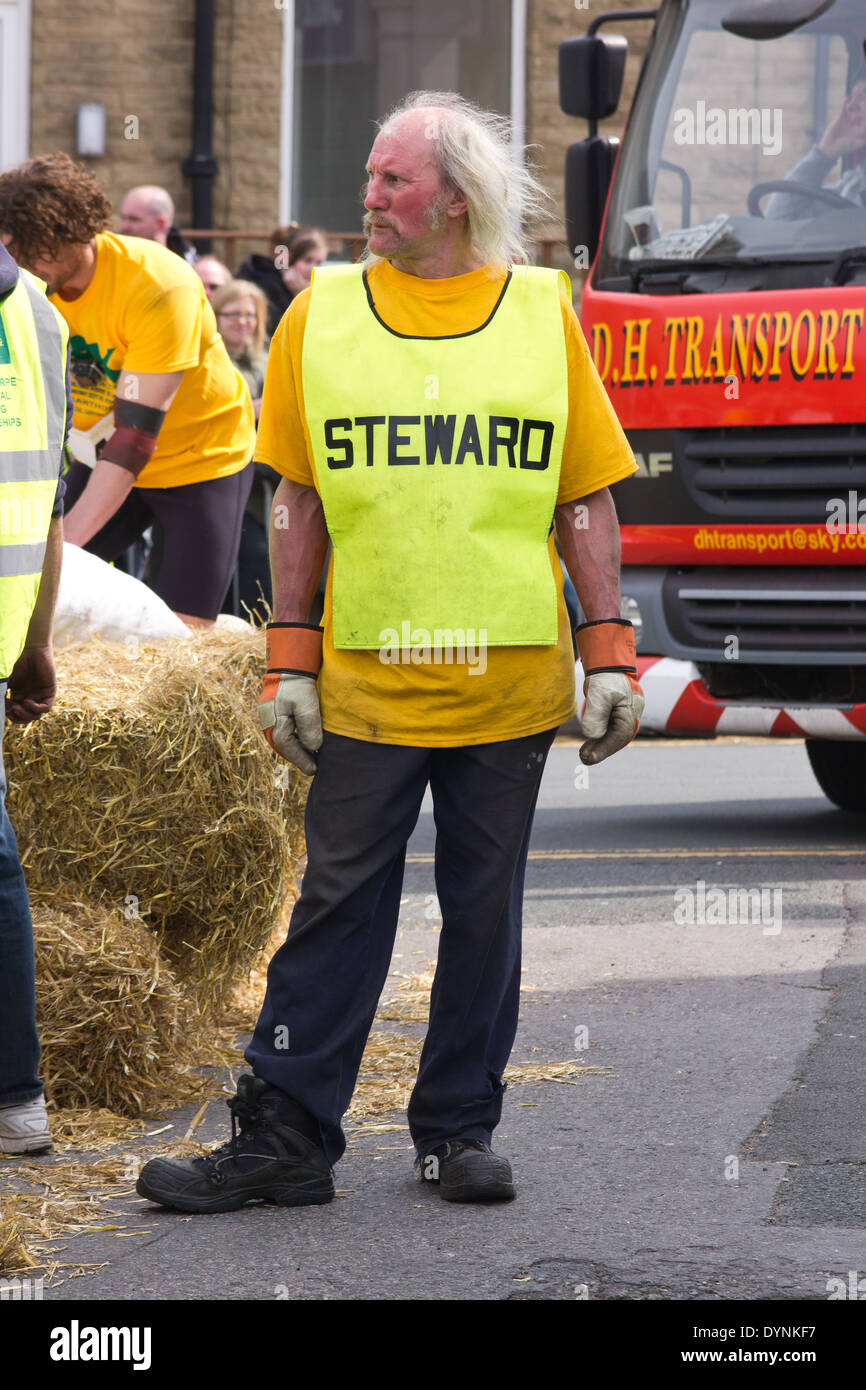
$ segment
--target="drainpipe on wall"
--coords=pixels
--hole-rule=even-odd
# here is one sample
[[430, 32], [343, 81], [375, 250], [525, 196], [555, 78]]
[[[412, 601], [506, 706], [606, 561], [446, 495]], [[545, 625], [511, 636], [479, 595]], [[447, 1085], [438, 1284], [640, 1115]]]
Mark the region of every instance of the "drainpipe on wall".
[[526, 136], [526, 72], [527, 58], [526, 54], [527, 0], [511, 0], [511, 44], [510, 67], [510, 116], [513, 144], [520, 152], [522, 160]]
[[[192, 226], [209, 229], [213, 224], [213, 182], [219, 167], [212, 150], [213, 82], [215, 20], [215, 0], [196, 0], [195, 9], [193, 117], [193, 149], [181, 165], [182, 174], [192, 180]], [[196, 238], [196, 245], [200, 254], [209, 254], [212, 248], [210, 238]]]

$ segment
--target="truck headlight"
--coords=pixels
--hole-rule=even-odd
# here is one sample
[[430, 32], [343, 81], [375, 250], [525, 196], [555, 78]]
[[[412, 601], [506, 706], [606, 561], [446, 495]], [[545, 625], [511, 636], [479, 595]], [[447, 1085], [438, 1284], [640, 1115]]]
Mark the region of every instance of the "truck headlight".
[[629, 619], [633, 625], [636, 648], [640, 647], [643, 628], [642, 616], [637, 600], [629, 596], [623, 596], [621, 600], [620, 615], [623, 619]]

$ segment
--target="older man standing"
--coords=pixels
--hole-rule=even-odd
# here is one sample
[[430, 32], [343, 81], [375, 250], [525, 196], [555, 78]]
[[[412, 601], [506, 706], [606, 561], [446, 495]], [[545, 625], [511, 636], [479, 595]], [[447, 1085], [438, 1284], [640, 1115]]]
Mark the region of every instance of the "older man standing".
[[[328, 1202], [335, 1192], [330, 1168], [346, 1147], [341, 1125], [389, 965], [397, 925], [406, 846], [430, 784], [437, 830], [435, 875], [443, 920], [428, 1031], [407, 1116], [422, 1176], [451, 1201], [505, 1200], [515, 1195], [508, 1161], [491, 1151], [518, 1014], [523, 880], [535, 800], [555, 729], [574, 712], [574, 664], [552, 522], [589, 622], [577, 634], [587, 678], [584, 761], [599, 761], [633, 738], [642, 707], [631, 626], [619, 617], [619, 537], [608, 485], [635, 471], [632, 456], [586, 349], [564, 274], [515, 264], [526, 255], [519, 228], [541, 191], [510, 153], [505, 122], [450, 93], [415, 93], [384, 121], [367, 162], [367, 265], [322, 269], [286, 314], [272, 343], [256, 455], [282, 473], [271, 528], [275, 618], [268, 631], [268, 673], [260, 707], [263, 729], [279, 753], [313, 776], [306, 818], [308, 864], [286, 942], [271, 961], [265, 1002], [230, 1111], [242, 1132], [204, 1159], [150, 1162], [139, 1177], [140, 1194], [183, 1211], [227, 1211], [259, 1198], [290, 1205]], [[329, 537], [333, 546], [322, 632], [305, 621]]]

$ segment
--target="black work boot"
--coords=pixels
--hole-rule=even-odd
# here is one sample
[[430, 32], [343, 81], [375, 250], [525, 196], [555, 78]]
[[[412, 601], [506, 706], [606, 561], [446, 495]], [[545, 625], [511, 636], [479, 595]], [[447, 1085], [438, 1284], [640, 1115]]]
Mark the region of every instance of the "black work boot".
[[489, 1145], [477, 1139], [458, 1139], [440, 1144], [419, 1161], [422, 1181], [438, 1183], [440, 1196], [445, 1200], [455, 1202], [478, 1202], [512, 1200], [515, 1195], [510, 1164], [507, 1159], [493, 1153]]
[[321, 1146], [311, 1136], [317, 1126], [295, 1101], [259, 1077], [247, 1074], [239, 1077], [236, 1095], [227, 1101], [232, 1117], [232, 1139], [204, 1156], [191, 1159], [153, 1159], [142, 1168], [135, 1188], [141, 1197], [182, 1211], [209, 1213], [235, 1210], [252, 1201], [266, 1201], [288, 1206], [322, 1204], [332, 1201], [335, 1189], [332, 1170]]

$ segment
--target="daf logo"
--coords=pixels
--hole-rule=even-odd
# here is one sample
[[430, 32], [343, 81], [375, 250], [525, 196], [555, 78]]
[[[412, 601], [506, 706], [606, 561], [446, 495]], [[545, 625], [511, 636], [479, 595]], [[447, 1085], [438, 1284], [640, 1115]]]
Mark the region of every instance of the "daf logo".
[[648, 456], [648, 465], [645, 460], [643, 454], [635, 451], [634, 457], [638, 467], [636, 478], [657, 478], [664, 473], [672, 472], [672, 452], [651, 452]]

